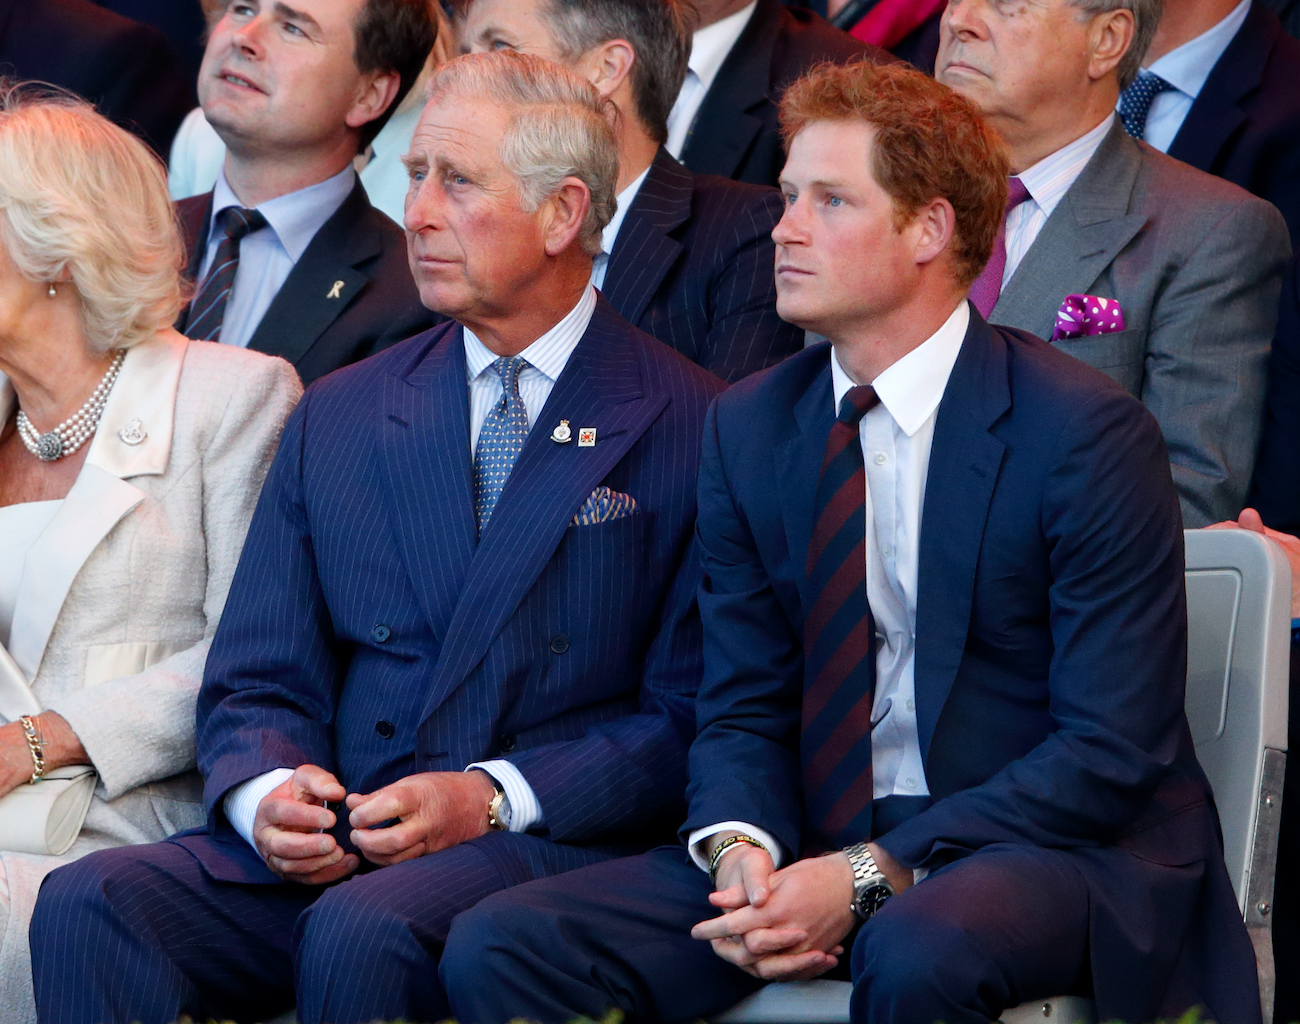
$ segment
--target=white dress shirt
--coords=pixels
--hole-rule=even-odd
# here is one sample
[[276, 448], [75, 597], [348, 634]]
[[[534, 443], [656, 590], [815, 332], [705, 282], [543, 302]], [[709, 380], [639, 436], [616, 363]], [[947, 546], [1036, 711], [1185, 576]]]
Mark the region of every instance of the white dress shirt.
[[[937, 410], [969, 325], [970, 309], [964, 300], [933, 336], [880, 373], [872, 383], [880, 402], [861, 419], [859, 429], [866, 473], [866, 576], [868, 599], [877, 630], [876, 684], [872, 717], [873, 798], [928, 795], [917, 729], [914, 676], [919, 545], [924, 497]], [[731, 821], [693, 832], [689, 837], [692, 857], [702, 868], [708, 868], [701, 841], [718, 832], [734, 829], [760, 838], [779, 867], [790, 851], [781, 850], [772, 837], [744, 823]], [[832, 349], [831, 366], [835, 411], [854, 384]]]
[[1021, 261], [1056, 207], [1095, 153], [1114, 122], [1116, 114], [1112, 113], [1093, 129], [1017, 175], [1031, 196], [1009, 213], [1006, 224], [1006, 241], [1007, 259], [1003, 277], [1003, 289], [1007, 285]]
[[[256, 208], [267, 219], [267, 226], [245, 236], [240, 244], [240, 259], [223, 319], [220, 339], [222, 343], [246, 347], [283, 284], [319, 230], [340, 207], [354, 188], [357, 173], [350, 167], [319, 183], [259, 204]], [[228, 185], [223, 168], [214, 187], [207, 248], [200, 268], [197, 285], [200, 289], [225, 234], [215, 226], [217, 217], [225, 208], [243, 206]]]
[[1155, 96], [1149, 110], [1143, 140], [1161, 152], [1167, 152], [1210, 74], [1246, 20], [1252, 0], [1243, 0], [1225, 18], [1205, 32], [1171, 51], [1152, 63], [1148, 70], [1170, 83], [1175, 88]]
[[722, 66], [752, 17], [757, 4], [755, 0], [739, 11], [697, 31], [693, 35], [687, 74], [668, 119], [668, 139], [665, 145], [671, 154], [679, 160], [700, 107]]
[[[595, 287], [589, 285], [572, 311], [519, 354], [529, 364], [519, 375], [519, 389], [528, 417], [530, 431], [537, 424], [553, 388], [589, 324], [596, 305]], [[463, 328], [469, 398], [471, 459], [474, 453], [486, 414], [503, 398], [503, 383], [490, 366], [498, 358], [467, 328]], [[511, 831], [522, 832], [545, 825], [544, 813], [533, 789], [513, 763], [502, 758], [468, 765], [464, 770], [483, 769], [501, 785], [507, 799], [501, 813]], [[294, 769], [282, 766], [232, 788], [224, 800], [225, 815], [237, 832], [253, 847], [253, 826], [260, 801], [292, 774]]]
[[602, 288], [615, 242], [628, 210], [635, 200], [650, 170], [649, 166], [622, 191], [617, 196], [615, 214], [602, 233], [602, 251], [593, 259], [592, 284], [598, 289]]

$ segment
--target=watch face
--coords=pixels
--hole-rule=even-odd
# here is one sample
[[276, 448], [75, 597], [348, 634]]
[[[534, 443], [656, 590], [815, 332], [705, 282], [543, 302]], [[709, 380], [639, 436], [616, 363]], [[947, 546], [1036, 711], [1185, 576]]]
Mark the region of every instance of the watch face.
[[876, 884], [865, 888], [858, 895], [855, 902], [858, 915], [864, 920], [869, 919], [893, 894], [892, 888], [885, 884]]

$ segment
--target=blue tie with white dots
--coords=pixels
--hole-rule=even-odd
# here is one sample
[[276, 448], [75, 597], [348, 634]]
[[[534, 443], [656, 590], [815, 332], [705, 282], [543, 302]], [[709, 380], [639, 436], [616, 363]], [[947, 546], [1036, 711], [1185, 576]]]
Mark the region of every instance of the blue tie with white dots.
[[1176, 90], [1176, 87], [1158, 75], [1146, 70], [1142, 70], [1135, 81], [1122, 92], [1119, 107], [1119, 114], [1127, 132], [1135, 139], [1144, 140], [1147, 120], [1151, 105], [1157, 95], [1167, 91]]
[[490, 366], [502, 379], [503, 396], [487, 414], [480, 429], [474, 463], [474, 487], [475, 511], [480, 535], [487, 524], [518, 456], [527, 438], [529, 428], [527, 412], [518, 388], [519, 375], [529, 364], [521, 356], [497, 358]]

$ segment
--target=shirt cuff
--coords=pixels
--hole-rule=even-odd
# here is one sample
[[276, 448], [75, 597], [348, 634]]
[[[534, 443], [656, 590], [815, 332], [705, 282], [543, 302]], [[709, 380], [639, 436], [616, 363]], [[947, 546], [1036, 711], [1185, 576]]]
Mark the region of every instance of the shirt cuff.
[[273, 790], [293, 775], [293, 769], [282, 767], [264, 773], [232, 788], [224, 798], [223, 805], [227, 819], [239, 835], [256, 850], [253, 833], [256, 814], [261, 801]]
[[508, 760], [496, 759], [490, 761], [473, 763], [466, 767], [466, 771], [476, 769], [484, 771], [499, 783], [505, 795], [505, 805], [502, 809], [502, 817], [511, 832], [524, 832], [545, 827], [545, 816], [533, 789], [516, 766]]
[[725, 831], [735, 831], [749, 836], [759, 841], [771, 856], [775, 867], [780, 868], [784, 859], [784, 853], [780, 843], [768, 832], [748, 823], [737, 821], [726, 821], [710, 826], [692, 831], [688, 837], [688, 848], [692, 859], [699, 868], [707, 873], [709, 869], [709, 858], [706, 848], [705, 840], [718, 833]]

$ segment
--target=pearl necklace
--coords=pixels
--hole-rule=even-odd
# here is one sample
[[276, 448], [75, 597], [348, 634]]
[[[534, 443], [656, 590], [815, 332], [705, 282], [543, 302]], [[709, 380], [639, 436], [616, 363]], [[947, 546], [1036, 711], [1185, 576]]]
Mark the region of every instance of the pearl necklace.
[[43, 462], [52, 462], [75, 453], [96, 431], [110, 392], [118, 376], [126, 354], [125, 350], [118, 350], [108, 370], [88, 400], [76, 414], [46, 434], [39, 434], [25, 413], [20, 410], [17, 415], [17, 430], [26, 448]]

